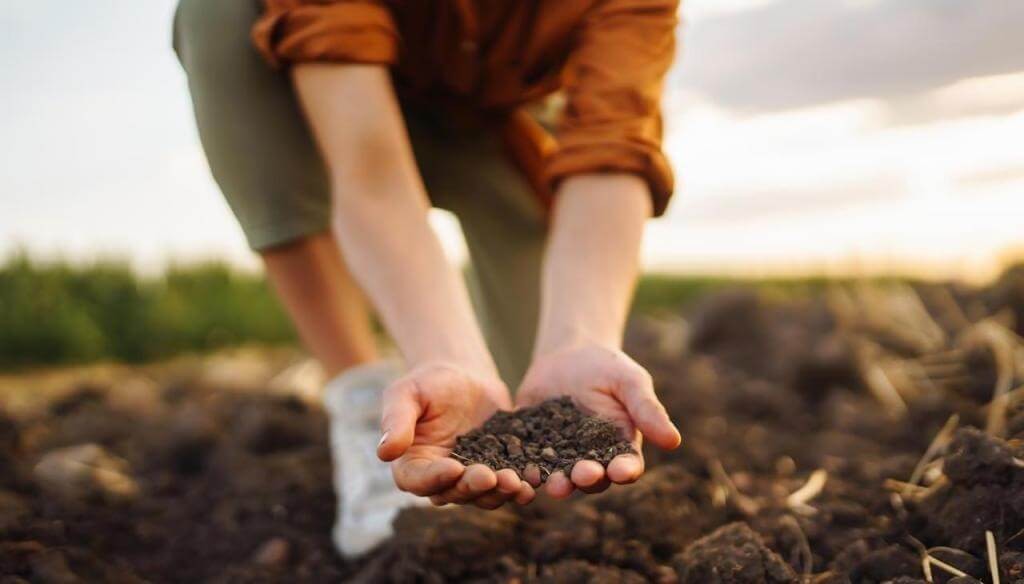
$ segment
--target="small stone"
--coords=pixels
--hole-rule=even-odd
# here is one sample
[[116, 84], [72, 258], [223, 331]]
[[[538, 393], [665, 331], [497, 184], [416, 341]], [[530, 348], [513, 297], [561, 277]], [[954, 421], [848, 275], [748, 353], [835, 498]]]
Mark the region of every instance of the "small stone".
[[286, 565], [288, 561], [290, 553], [290, 543], [285, 539], [281, 537], [275, 537], [265, 542], [258, 548], [253, 557], [253, 561], [258, 564], [269, 567], [282, 567]]
[[546, 447], [541, 450], [541, 457], [545, 460], [549, 462], [553, 462], [557, 460], [557, 453], [552, 447]]
[[97, 495], [111, 501], [118, 501], [135, 497], [139, 491], [138, 485], [128, 473], [129, 469], [127, 461], [110, 454], [98, 444], [89, 443], [53, 450], [45, 454], [33, 469], [33, 476], [42, 489], [52, 495], [75, 500], [86, 499]]
[[678, 584], [679, 580], [676, 572], [671, 566], [658, 566], [656, 573], [656, 582], [659, 584]]
[[517, 437], [513, 435], [504, 435], [502, 438], [505, 443], [506, 451], [509, 457], [521, 457], [524, 453], [521, 440]]
[[481, 437], [480, 442], [482, 448], [492, 450], [499, 450], [503, 448], [503, 444], [499, 441], [497, 437], [488, 434]]

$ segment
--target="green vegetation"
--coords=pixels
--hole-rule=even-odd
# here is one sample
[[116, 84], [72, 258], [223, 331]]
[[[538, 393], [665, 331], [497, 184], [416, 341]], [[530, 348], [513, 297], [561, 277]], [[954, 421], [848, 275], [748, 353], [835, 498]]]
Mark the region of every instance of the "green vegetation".
[[242, 274], [218, 263], [173, 268], [160, 278], [139, 278], [125, 262], [102, 262], [82, 267], [59, 263], [40, 264], [23, 257], [15, 257], [0, 267], [0, 369], [106, 360], [141, 362], [188, 351], [199, 351], [245, 342], [274, 344], [294, 342], [294, 332], [260, 275]]
[[[649, 274], [640, 278], [635, 295], [633, 307], [634, 313], [648, 314], [668, 310], [678, 310], [713, 291], [736, 286], [754, 286], [770, 297], [775, 296], [788, 297], [821, 293], [828, 285], [850, 283], [853, 279], [836, 279], [820, 277], [806, 278], [781, 278], [743, 279], [737, 278], [681, 276]], [[874, 278], [869, 281], [880, 283], [895, 281], [895, 278]]]
[[[0, 266], [0, 370], [6, 369], [107, 360], [143, 362], [191, 351], [201, 351], [243, 343], [288, 344], [296, 342], [293, 329], [261, 275], [240, 272], [222, 264], [214, 263], [171, 268], [163, 277], [139, 277], [125, 262], [109, 261], [80, 266], [62, 262], [39, 263], [20, 255]], [[712, 290], [739, 283], [733, 279], [649, 275], [642, 278], [637, 290], [634, 311], [644, 313], [676, 310]], [[819, 289], [826, 280], [758, 281], [757, 285], [789, 294], [794, 291]]]
[[714, 278], [684, 277], [658, 274], [643, 276], [638, 283], [634, 298], [633, 309], [634, 313], [649, 313], [667, 310], [675, 310], [690, 303], [713, 290], [735, 284], [734, 280]]

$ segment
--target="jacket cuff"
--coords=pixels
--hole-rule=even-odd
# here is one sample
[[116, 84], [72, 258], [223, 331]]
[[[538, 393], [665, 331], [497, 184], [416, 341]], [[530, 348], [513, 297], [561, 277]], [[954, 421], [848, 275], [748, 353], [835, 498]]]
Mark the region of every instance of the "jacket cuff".
[[609, 173], [618, 172], [634, 174], [645, 180], [648, 185], [652, 199], [654, 217], [661, 216], [665, 211], [673, 192], [674, 180], [671, 168], [665, 156], [659, 149], [630, 143], [609, 142], [593, 144], [583, 144], [560, 148], [548, 158], [544, 174], [544, 179], [551, 193], [555, 193], [560, 182], [570, 176], [588, 173]]
[[397, 60], [398, 33], [388, 8], [375, 4], [367, 3], [306, 4], [299, 0], [275, 0], [267, 3], [267, 9], [252, 28], [251, 34], [254, 45], [272, 66], [279, 67], [290, 63], [313, 62], [336, 62], [393, 65]]

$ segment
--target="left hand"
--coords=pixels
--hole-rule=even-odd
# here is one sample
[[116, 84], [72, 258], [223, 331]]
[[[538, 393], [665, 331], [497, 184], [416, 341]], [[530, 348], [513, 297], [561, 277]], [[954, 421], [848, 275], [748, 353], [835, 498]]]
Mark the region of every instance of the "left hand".
[[[546, 491], [554, 498], [566, 498], [577, 488], [586, 493], [602, 492], [612, 483], [624, 484], [636, 481], [644, 471], [644, 464], [641, 452], [642, 435], [661, 448], [674, 449], [681, 443], [680, 434], [655, 394], [650, 374], [618, 348], [588, 343], [556, 350], [536, 357], [516, 395], [516, 407], [530, 406], [552, 398], [567, 395], [586, 413], [610, 420], [621, 428], [625, 437], [632, 443], [637, 453], [619, 455], [610, 462], [607, 469], [597, 461], [589, 460], [576, 462], [568, 478], [560, 470], [547, 478]], [[539, 469], [530, 469], [524, 478], [535, 487], [540, 485]]]

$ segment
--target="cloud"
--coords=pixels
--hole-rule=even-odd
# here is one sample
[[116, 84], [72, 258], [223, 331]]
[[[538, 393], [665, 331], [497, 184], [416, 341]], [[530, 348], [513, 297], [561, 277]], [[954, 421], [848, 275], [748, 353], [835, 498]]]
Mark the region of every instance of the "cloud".
[[1020, 29], [1024, 18], [1024, 2], [1001, 0], [783, 0], [748, 10], [700, 20], [683, 30], [682, 56], [673, 76], [672, 85], [723, 107], [748, 112], [788, 109], [863, 97], [892, 98], [925, 92], [961, 79], [1024, 70], [1024, 36]]
[[939, 120], [946, 121], [964, 118], [1007, 116], [1024, 109], [1024, 72], [961, 80], [942, 89], [886, 99], [882, 106], [884, 110], [882, 123], [887, 126], [928, 124]]
[[1017, 183], [1024, 184], [1024, 163], [1020, 164], [1010, 165], [993, 169], [986, 169], [968, 173], [956, 178], [957, 186], [964, 187], [986, 187], [992, 185], [1000, 185], [1008, 183]]
[[759, 221], [775, 220], [796, 215], [811, 215], [828, 210], [835, 211], [903, 197], [908, 193], [904, 178], [896, 172], [889, 171], [877, 176], [869, 176], [850, 181], [829, 184], [803, 185], [772, 185], [768, 187], [724, 188], [707, 188], [703, 197], [689, 205], [684, 205], [679, 217], [689, 221], [699, 221], [706, 225], [745, 223], [755, 216]]

